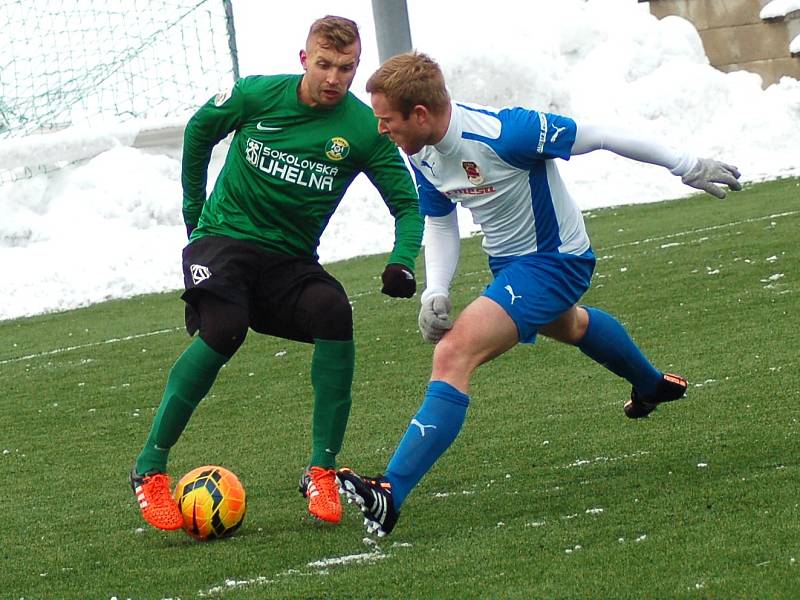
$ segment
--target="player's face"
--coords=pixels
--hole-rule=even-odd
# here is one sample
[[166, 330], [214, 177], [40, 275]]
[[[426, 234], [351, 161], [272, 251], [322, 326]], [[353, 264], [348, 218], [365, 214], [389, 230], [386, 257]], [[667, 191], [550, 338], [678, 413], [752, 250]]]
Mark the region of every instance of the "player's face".
[[344, 52], [339, 52], [332, 46], [324, 47], [319, 37], [313, 37], [308, 41], [306, 49], [300, 51], [300, 60], [305, 72], [300, 86], [299, 97], [301, 102], [310, 106], [333, 106], [337, 104], [343, 99], [350, 87], [355, 76], [360, 56], [360, 46], [358, 42], [344, 48]]
[[383, 93], [377, 92], [371, 94], [371, 101], [374, 115], [378, 120], [378, 133], [388, 135], [392, 141], [408, 155], [416, 154], [427, 144], [431, 134], [429, 119], [430, 114], [424, 106], [419, 105], [414, 107], [408, 117], [404, 117], [401, 111], [394, 108]]

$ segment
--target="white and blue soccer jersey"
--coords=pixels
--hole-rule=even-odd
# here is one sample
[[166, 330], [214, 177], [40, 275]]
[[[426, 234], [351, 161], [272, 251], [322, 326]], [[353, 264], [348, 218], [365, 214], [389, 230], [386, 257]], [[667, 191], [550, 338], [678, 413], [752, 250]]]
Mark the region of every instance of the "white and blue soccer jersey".
[[443, 139], [434, 146], [427, 146], [409, 158], [418, 184], [421, 214], [435, 217], [450, 214], [459, 202], [471, 211], [473, 219], [484, 233], [483, 248], [490, 257], [523, 256], [538, 252], [555, 252], [580, 255], [589, 250], [590, 244], [580, 210], [566, 189], [553, 159], [570, 157], [576, 133], [576, 123], [567, 117], [520, 108], [496, 108], [453, 102], [449, 127]]

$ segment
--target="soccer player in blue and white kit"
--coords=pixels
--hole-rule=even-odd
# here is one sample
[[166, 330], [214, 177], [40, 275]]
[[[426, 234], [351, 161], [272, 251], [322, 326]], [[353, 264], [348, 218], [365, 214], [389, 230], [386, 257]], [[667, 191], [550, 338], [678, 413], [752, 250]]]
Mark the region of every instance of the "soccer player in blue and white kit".
[[[498, 109], [450, 101], [440, 67], [425, 54], [409, 53], [392, 57], [375, 72], [366, 84], [381, 133], [387, 134], [409, 157], [417, 181], [421, 211], [426, 217], [425, 236], [426, 287], [418, 322], [423, 338], [435, 344], [431, 378], [423, 402], [394, 453], [383, 476], [365, 477], [345, 468], [336, 472], [343, 492], [360, 506], [369, 532], [383, 536], [394, 529], [403, 500], [459, 434], [467, 410], [469, 381], [474, 369], [521, 343], [533, 343], [538, 333], [579, 348], [583, 353], [632, 384], [632, 393], [623, 410], [629, 418], [646, 417], [661, 403], [684, 397], [688, 384], [682, 376], [661, 372], [648, 361], [616, 319], [600, 309], [576, 304], [589, 287], [595, 260], [580, 210], [561, 181], [555, 160], [602, 149], [633, 159], [663, 166], [688, 185], [724, 199], [726, 192], [718, 184], [741, 190], [737, 168], [720, 162], [677, 152], [639, 134], [521, 108]], [[449, 288], [458, 262], [460, 239], [455, 208], [457, 202], [469, 209], [484, 235], [483, 245], [494, 280], [453, 322]]]

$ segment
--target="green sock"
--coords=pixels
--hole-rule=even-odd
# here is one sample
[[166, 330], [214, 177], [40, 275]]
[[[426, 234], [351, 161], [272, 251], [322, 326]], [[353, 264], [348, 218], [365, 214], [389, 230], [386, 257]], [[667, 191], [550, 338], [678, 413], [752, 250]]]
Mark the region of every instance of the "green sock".
[[227, 362], [228, 358], [209, 347], [199, 336], [188, 347], [177, 360], [170, 370], [162, 400], [157, 411], [146, 443], [136, 461], [136, 471], [142, 475], [149, 472], [166, 472], [169, 451], [179, 438], [196, 407], [210, 389], [221, 367]]
[[315, 345], [311, 368], [311, 378], [315, 396], [312, 424], [312, 453], [309, 465], [330, 468], [335, 467], [335, 460], [343, 441], [351, 404], [351, 391], [355, 359], [354, 341], [342, 341], [314, 339]]

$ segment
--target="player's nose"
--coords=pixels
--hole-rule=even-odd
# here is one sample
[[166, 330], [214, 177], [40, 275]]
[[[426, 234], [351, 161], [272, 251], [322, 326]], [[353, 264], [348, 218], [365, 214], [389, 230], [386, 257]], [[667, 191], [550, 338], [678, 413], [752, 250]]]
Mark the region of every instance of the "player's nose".
[[326, 79], [326, 83], [332, 87], [338, 87], [341, 80], [341, 76], [337, 69], [330, 69], [327, 74]]

